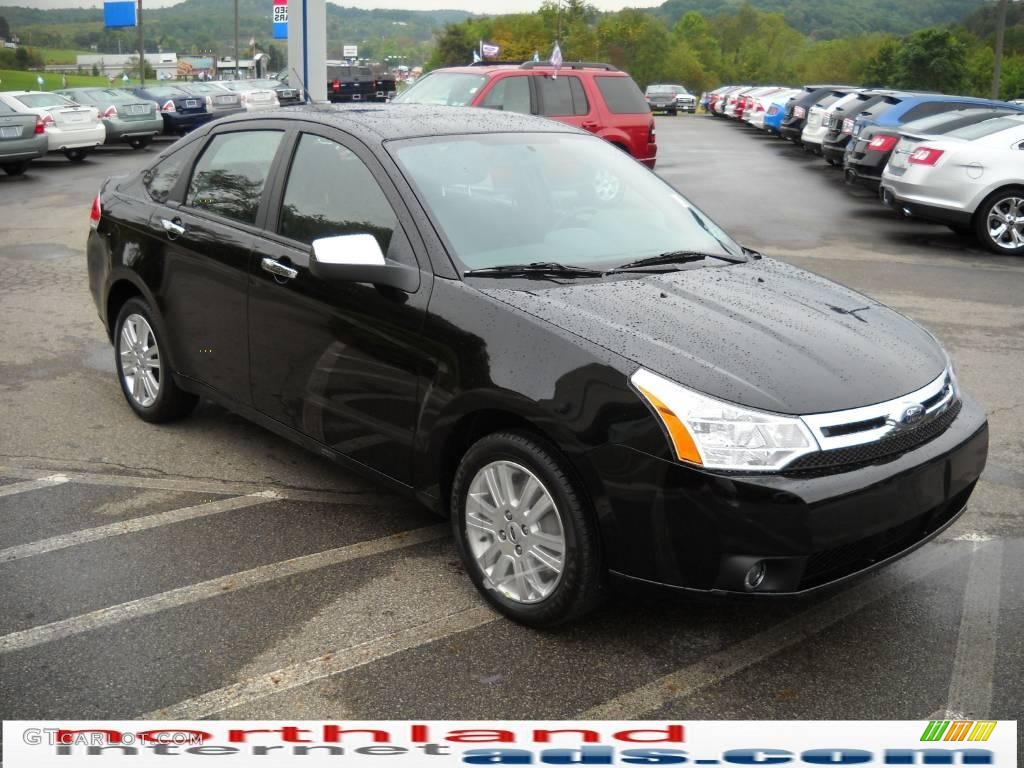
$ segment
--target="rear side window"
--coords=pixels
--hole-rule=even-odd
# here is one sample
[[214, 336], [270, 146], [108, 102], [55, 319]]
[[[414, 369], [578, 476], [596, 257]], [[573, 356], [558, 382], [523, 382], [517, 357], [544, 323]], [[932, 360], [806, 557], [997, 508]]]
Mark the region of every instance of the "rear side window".
[[143, 183], [152, 199], [158, 203], [166, 203], [170, 194], [185, 168], [188, 152], [177, 152], [164, 159], [146, 171], [142, 177]]
[[535, 78], [539, 88], [542, 114], [546, 116], [586, 115], [589, 111], [589, 107], [579, 78], [574, 76], [566, 76], [558, 78], [544, 77]]
[[526, 114], [532, 114], [529, 83], [528, 76], [510, 76], [499, 79], [489, 90], [481, 104], [482, 107]]
[[1024, 120], [1018, 117], [999, 117], [949, 132], [947, 136], [969, 140], [973, 140], [991, 135], [1007, 129], [1024, 125]]
[[186, 200], [187, 205], [248, 224], [254, 224], [271, 165], [282, 137], [282, 132], [264, 130], [227, 133], [215, 136], [205, 149], [194, 169]]
[[638, 113], [649, 114], [650, 110], [642, 93], [633, 80], [627, 76], [596, 76], [595, 80], [610, 112], [617, 114], [634, 114]]

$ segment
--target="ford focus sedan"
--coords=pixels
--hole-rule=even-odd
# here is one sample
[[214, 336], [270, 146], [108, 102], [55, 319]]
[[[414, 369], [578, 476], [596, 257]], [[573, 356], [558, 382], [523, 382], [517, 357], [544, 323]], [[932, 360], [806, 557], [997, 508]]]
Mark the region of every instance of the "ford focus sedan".
[[339, 464], [358, 470], [448, 516], [469, 576], [488, 602], [517, 621], [541, 627], [567, 621], [597, 606], [612, 578], [706, 593], [775, 596], [804, 593], [845, 580], [907, 553], [944, 530], [962, 513], [986, 461], [988, 435], [985, 415], [960, 387], [950, 357], [930, 333], [893, 310], [833, 282], [745, 249], [660, 177], [595, 136], [531, 116], [449, 107], [323, 105], [236, 116], [205, 126], [166, 150], [140, 173], [107, 181], [93, 204], [87, 250], [90, 288], [114, 349], [118, 379], [128, 406], [145, 421], [162, 422], [188, 415], [200, 397], [211, 399]]

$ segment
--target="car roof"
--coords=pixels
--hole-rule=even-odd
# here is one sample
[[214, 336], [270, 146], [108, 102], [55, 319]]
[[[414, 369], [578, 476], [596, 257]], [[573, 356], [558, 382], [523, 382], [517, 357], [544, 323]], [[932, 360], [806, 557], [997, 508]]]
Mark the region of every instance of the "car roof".
[[[545, 62], [535, 62], [530, 67], [514, 64], [470, 65], [440, 68], [425, 74], [432, 74], [436, 72], [449, 72], [471, 74], [492, 74], [501, 72], [518, 71], [526, 73], [538, 73], [545, 74], [555, 71], [555, 66]], [[565, 62], [559, 71], [571, 72], [579, 72], [583, 71], [596, 72], [612, 76], [629, 76], [624, 72], [617, 69], [609, 69], [598, 65], [576, 68], [572, 65], [580, 66], [577, 62]]]
[[216, 125], [233, 124], [277, 118], [307, 120], [340, 128], [357, 137], [373, 141], [382, 141], [440, 135], [458, 135], [503, 132], [588, 133], [566, 124], [530, 115], [493, 110], [465, 107], [378, 103], [374, 104], [325, 104], [299, 105], [236, 115], [218, 120]]

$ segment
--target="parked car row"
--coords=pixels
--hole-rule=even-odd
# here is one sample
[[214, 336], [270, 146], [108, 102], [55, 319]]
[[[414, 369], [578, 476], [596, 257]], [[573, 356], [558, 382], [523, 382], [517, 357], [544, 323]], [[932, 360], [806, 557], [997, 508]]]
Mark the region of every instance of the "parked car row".
[[703, 106], [710, 115], [738, 120], [791, 141], [843, 171], [846, 182], [878, 189], [881, 200], [901, 215], [945, 224], [958, 233], [974, 235], [990, 251], [1005, 254], [1024, 254], [1024, 104], [954, 95], [839, 85], [808, 85], [798, 89], [781, 86], [725, 86], [707, 94]]
[[80, 161], [100, 145], [127, 144], [135, 149], [144, 149], [158, 135], [182, 135], [213, 119], [247, 111], [257, 111], [302, 101], [299, 92], [275, 80], [242, 80], [244, 81], [163, 83], [131, 87], [78, 87], [52, 91], [0, 91], [0, 167], [9, 175], [23, 174], [31, 161], [50, 152], [62, 152], [70, 161]]

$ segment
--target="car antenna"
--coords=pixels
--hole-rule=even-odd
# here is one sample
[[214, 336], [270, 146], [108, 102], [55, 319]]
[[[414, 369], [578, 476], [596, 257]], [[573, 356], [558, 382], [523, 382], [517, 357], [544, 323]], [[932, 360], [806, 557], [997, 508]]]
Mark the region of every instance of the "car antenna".
[[301, 88], [301, 91], [305, 96], [304, 102], [308, 103], [312, 103], [313, 101], [310, 94], [307, 89], [305, 84], [302, 80], [297, 71], [293, 67], [290, 72], [295, 78], [298, 82]]

